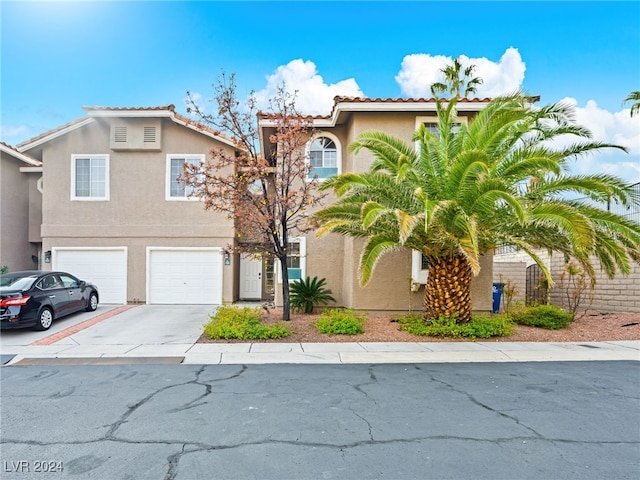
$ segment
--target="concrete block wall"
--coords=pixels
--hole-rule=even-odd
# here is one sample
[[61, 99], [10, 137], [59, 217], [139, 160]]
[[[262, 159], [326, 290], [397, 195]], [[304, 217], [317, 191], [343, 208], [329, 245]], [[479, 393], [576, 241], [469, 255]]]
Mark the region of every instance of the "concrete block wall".
[[[498, 262], [494, 262], [493, 278], [493, 282], [507, 283], [508, 282], [516, 287], [519, 293], [513, 298], [512, 302], [519, 302], [524, 303], [526, 295], [526, 270], [527, 264], [523, 261], [519, 261], [509, 262], [502, 261]], [[501, 304], [503, 309], [505, 306], [504, 295]]]
[[[589, 310], [602, 313], [640, 313], [640, 265], [633, 264], [631, 274], [627, 276], [618, 273], [614, 279], [609, 279], [600, 268], [598, 261], [594, 258], [592, 262], [596, 271], [596, 285], [593, 291], [592, 302]], [[560, 256], [552, 256], [551, 261], [551, 268], [552, 276], [556, 284], [551, 291], [551, 302], [561, 306], [561, 293], [559, 284], [560, 276], [564, 269], [564, 259]], [[585, 308], [589, 303], [589, 299], [584, 302]]]

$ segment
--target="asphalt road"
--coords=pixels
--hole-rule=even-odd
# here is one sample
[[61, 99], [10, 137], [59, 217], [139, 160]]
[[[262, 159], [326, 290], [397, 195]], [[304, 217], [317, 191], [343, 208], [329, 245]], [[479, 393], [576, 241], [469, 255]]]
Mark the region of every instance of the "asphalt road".
[[338, 365], [204, 365], [20, 366], [1, 367], [1, 478], [6, 479], [315, 479], [638, 479], [640, 471], [640, 362], [609, 362]]

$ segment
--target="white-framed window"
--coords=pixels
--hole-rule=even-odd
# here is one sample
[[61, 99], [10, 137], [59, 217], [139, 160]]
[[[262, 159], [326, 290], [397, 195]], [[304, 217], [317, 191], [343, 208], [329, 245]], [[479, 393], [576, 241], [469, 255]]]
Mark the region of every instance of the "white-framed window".
[[316, 177], [321, 180], [341, 173], [341, 154], [340, 143], [336, 136], [330, 133], [323, 132], [311, 140], [307, 146], [307, 155], [310, 168], [308, 175], [308, 179], [312, 179]]
[[[288, 251], [287, 260], [287, 270], [288, 268], [289, 283], [297, 280], [306, 278], [306, 237], [295, 237], [290, 239], [289, 239], [287, 251]], [[278, 283], [282, 283], [282, 272], [279, 268]]]
[[[416, 119], [416, 130], [422, 125], [424, 125], [426, 129], [437, 136], [439, 136], [438, 118], [435, 116], [417, 116]], [[462, 124], [467, 124], [467, 117], [458, 117], [457, 120], [458, 120], [453, 126], [453, 131], [458, 131]]]
[[186, 184], [184, 180], [183, 165], [186, 163], [199, 166], [203, 165], [205, 160], [205, 155], [201, 154], [168, 154], [166, 168], [166, 200], [178, 201], [193, 200], [198, 200], [198, 198], [193, 196], [194, 191], [194, 187]]
[[71, 158], [71, 200], [96, 201], [105, 201], [109, 200], [109, 155], [96, 155], [92, 154], [84, 155], [74, 155]]
[[426, 284], [428, 272], [428, 259], [420, 252], [412, 249], [412, 260], [411, 269], [412, 273], [411, 278], [412, 284]]

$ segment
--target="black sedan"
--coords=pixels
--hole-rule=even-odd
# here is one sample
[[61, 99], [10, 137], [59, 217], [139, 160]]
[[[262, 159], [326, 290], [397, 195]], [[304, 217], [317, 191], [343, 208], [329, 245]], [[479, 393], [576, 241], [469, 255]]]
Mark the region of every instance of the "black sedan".
[[35, 271], [21, 271], [8, 273], [0, 276], [0, 329], [7, 329], [31, 327], [37, 330], [45, 330], [49, 329], [54, 319], [79, 311], [95, 311], [98, 305], [99, 297], [97, 286], [81, 280], [66, 272]]

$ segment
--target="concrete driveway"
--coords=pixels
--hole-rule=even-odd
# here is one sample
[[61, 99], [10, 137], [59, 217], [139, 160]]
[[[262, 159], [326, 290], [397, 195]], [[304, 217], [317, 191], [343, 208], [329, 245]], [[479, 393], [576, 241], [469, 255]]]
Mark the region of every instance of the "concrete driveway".
[[37, 332], [28, 329], [2, 332], [0, 336], [0, 346], [4, 364], [16, 355], [34, 357], [85, 357], [148, 356], [153, 357], [182, 355], [192, 347], [202, 333], [203, 327], [209, 320], [209, 315], [215, 311], [216, 305], [153, 305], [125, 306], [109, 305], [100, 307], [96, 312], [75, 314], [54, 322], [50, 330], [43, 332]]
[[119, 305], [99, 305], [97, 310], [93, 312], [80, 312], [63, 317], [53, 322], [50, 329], [46, 331], [37, 331], [29, 329], [4, 330], [0, 331], [0, 346], [5, 351], [4, 347], [15, 346], [26, 346], [52, 335], [57, 334], [67, 329], [78, 325], [90, 319], [116, 309]]
[[152, 345], [193, 344], [202, 333], [203, 327], [209, 320], [209, 315], [214, 312], [216, 307], [212, 305], [140, 305], [129, 309], [68, 337], [68, 339], [80, 345], [120, 345], [143, 344]]

